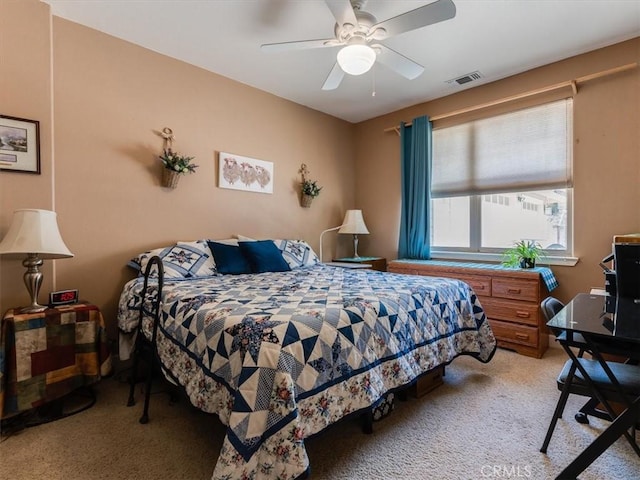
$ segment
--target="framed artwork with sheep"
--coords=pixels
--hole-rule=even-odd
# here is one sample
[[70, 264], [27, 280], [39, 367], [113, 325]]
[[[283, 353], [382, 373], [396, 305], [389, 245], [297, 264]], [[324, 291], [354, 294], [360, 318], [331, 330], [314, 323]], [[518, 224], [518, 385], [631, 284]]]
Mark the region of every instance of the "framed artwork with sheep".
[[219, 152], [219, 164], [218, 187], [223, 188], [273, 194], [274, 168], [272, 162], [260, 160], [224, 152]]

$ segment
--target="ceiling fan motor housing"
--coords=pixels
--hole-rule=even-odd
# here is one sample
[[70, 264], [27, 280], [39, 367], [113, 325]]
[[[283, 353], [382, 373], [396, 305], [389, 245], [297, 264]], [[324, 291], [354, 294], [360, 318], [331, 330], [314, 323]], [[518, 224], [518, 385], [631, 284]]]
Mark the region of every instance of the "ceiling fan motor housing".
[[353, 37], [360, 37], [367, 43], [373, 40], [381, 40], [386, 37], [386, 32], [384, 28], [377, 28], [372, 30], [371, 28], [378, 23], [375, 16], [367, 12], [354, 8], [354, 13], [357, 20], [357, 25], [346, 23], [342, 25], [336, 23], [334, 31], [336, 38], [340, 41], [349, 44]]

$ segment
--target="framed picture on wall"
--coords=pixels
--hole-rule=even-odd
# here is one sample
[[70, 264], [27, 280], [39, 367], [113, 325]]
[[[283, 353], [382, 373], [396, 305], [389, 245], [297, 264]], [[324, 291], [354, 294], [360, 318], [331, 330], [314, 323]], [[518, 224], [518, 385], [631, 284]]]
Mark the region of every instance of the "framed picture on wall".
[[273, 193], [274, 166], [272, 162], [246, 157], [224, 152], [219, 152], [219, 164], [218, 187], [223, 188], [271, 194]]
[[37, 121], [8, 116], [0, 115], [0, 170], [11, 171], [25, 173], [40, 174], [39, 122]]

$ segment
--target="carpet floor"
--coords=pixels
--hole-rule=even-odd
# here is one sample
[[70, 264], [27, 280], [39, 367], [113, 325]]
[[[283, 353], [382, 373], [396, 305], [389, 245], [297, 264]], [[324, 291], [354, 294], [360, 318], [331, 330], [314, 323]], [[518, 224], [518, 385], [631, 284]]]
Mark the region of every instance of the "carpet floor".
[[[566, 358], [562, 349], [550, 348], [543, 359], [537, 360], [499, 349], [491, 362], [485, 365], [469, 357], [459, 357], [446, 369], [445, 384], [424, 397], [397, 402], [393, 414], [374, 424], [374, 434], [363, 435], [358, 421], [345, 420], [306, 442], [311, 465], [311, 479], [325, 480], [412, 479], [464, 480], [495, 478], [552, 479], [607, 426], [608, 422], [592, 418], [589, 425], [578, 424], [572, 417], [586, 399], [571, 396], [563, 418], [559, 421], [546, 456], [539, 451], [559, 395], [554, 381]], [[153, 393], [148, 425], [138, 424], [142, 406], [142, 395], [138, 389], [138, 405], [126, 408], [127, 386], [116, 376], [100, 381], [96, 388], [98, 401], [92, 408], [76, 415], [4, 436], [0, 445], [0, 479], [94, 480], [103, 479], [204, 480], [210, 478], [224, 435], [224, 429], [215, 416], [204, 414], [189, 406], [186, 400], [171, 405], [165, 392]], [[626, 480], [640, 477], [640, 460], [623, 437], [619, 440], [580, 476], [581, 480]]]

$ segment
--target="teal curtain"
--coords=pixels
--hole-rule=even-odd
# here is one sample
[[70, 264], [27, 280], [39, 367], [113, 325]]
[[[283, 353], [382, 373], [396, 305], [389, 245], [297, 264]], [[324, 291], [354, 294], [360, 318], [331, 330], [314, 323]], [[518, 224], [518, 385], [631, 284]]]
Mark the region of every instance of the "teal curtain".
[[427, 116], [415, 118], [410, 126], [401, 123], [401, 191], [402, 199], [400, 232], [398, 254], [399, 258], [422, 259], [430, 259], [430, 236], [429, 227], [431, 171], [432, 155], [432, 126]]

